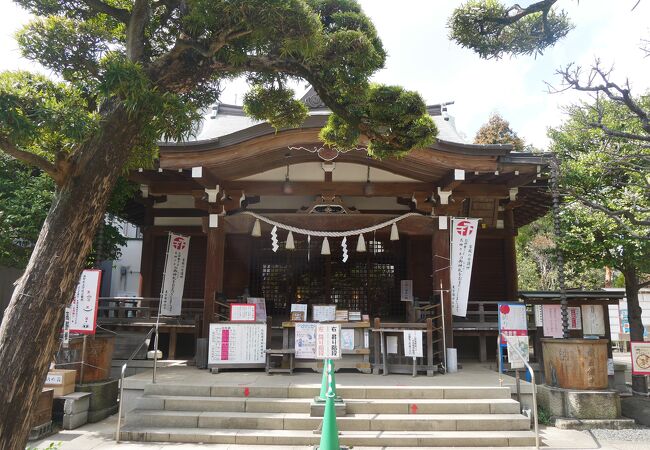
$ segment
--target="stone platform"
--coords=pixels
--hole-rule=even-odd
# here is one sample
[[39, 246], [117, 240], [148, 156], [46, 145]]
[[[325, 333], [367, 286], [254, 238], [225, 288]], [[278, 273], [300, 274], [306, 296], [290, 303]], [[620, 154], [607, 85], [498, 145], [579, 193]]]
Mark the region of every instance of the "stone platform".
[[[315, 432], [322, 420], [311, 415], [311, 403], [320, 390], [321, 375], [314, 372], [269, 376], [261, 372], [223, 372], [215, 375], [196, 369], [167, 368], [159, 371], [156, 385], [140, 374], [125, 380], [134, 408], [126, 414], [121, 436], [123, 440], [162, 442], [196, 442], [226, 444], [295, 446], [317, 444], [321, 436]], [[412, 378], [404, 375], [380, 376], [337, 372], [337, 393], [345, 402], [346, 414], [338, 419], [341, 445], [354, 446], [444, 447], [457, 446], [505, 447], [534, 445], [535, 438], [531, 428], [530, 419], [520, 413], [520, 404], [511, 397], [515, 386], [499, 386], [498, 374], [480, 366], [454, 374]]]

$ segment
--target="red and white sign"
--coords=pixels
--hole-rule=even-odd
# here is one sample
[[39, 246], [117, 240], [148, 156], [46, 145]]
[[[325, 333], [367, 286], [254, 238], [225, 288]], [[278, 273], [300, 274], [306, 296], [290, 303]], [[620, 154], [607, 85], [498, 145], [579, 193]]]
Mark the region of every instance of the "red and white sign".
[[179, 316], [181, 313], [181, 305], [184, 287], [185, 277], [189, 248], [189, 237], [170, 233], [169, 237], [166, 261], [164, 272], [164, 277], [161, 289], [160, 300], [160, 315], [167, 316]]
[[501, 345], [505, 344], [506, 340], [504, 336], [527, 336], [527, 317], [526, 306], [523, 304], [509, 304], [498, 304], [498, 326], [501, 333]]
[[257, 304], [252, 304], [234, 303], [230, 305], [230, 321], [241, 322], [256, 322], [256, 310]]
[[632, 374], [637, 375], [650, 375], [650, 342], [643, 342], [631, 341], [631, 347], [632, 369]]
[[95, 334], [96, 327], [97, 309], [101, 283], [101, 277], [102, 271], [94, 269], [92, 270], [84, 270], [81, 275], [78, 283], [72, 303], [66, 308], [64, 328], [64, 340], [67, 340], [67, 332], [86, 334]]
[[465, 317], [466, 315], [468, 298], [471, 276], [475, 243], [478, 227], [478, 219], [464, 219], [452, 218], [451, 241], [450, 276], [452, 314]]
[[316, 328], [316, 359], [341, 359], [341, 324], [318, 324]]
[[569, 330], [581, 330], [582, 328], [581, 311], [581, 307], [567, 307], [568, 314], [569, 326]]

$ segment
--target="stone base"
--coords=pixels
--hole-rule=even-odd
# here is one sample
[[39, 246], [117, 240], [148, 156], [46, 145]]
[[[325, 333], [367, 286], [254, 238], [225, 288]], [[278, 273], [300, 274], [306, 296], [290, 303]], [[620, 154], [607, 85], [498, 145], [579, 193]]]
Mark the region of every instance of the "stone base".
[[538, 385], [538, 392], [539, 404], [550, 413], [551, 416], [572, 419], [617, 419], [621, 418], [621, 405], [619, 393], [615, 391], [601, 390], [576, 390], [552, 387], [545, 385]]
[[[312, 402], [310, 405], [310, 417], [323, 417], [325, 409], [325, 402]], [[341, 417], [346, 415], [346, 406], [345, 402], [336, 402], [335, 405], [336, 416]]]
[[56, 421], [61, 424], [63, 429], [70, 430], [80, 427], [88, 422], [88, 413], [90, 405], [90, 401], [92, 394], [88, 392], [74, 392], [67, 395], [60, 397], [54, 399], [53, 412], [53, 416]]
[[631, 419], [582, 419], [560, 418], [556, 418], [554, 425], [556, 428], [563, 429], [581, 430], [600, 429], [627, 429], [636, 427], [635, 421]]
[[91, 417], [93, 411], [99, 411], [111, 408], [117, 405], [118, 389], [119, 380], [115, 379], [116, 380], [110, 380], [84, 384], [77, 384], [75, 390], [78, 392], [89, 392], [93, 395], [90, 397], [89, 410], [89, 419], [92, 423]]
[[29, 433], [28, 440], [30, 441], [39, 440], [43, 438], [53, 434], [57, 431], [54, 426], [52, 420], [46, 423], [32, 428]]

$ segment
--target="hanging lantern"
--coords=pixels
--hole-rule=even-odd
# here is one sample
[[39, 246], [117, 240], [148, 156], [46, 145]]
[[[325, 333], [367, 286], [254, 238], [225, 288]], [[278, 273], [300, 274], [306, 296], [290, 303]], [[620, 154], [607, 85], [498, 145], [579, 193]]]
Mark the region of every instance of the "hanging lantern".
[[254, 237], [261, 237], [261, 225], [259, 219], [256, 219], [254, 223], [254, 224], [251, 235]]
[[327, 237], [325, 237], [322, 244], [321, 254], [324, 255], [331, 255], [329, 243]]
[[390, 239], [391, 241], [395, 241], [399, 240], [399, 236], [398, 229], [396, 223], [393, 223], [391, 228]]
[[295, 249], [295, 245], [293, 235], [291, 231], [289, 231], [288, 235], [286, 240], [285, 247], [287, 250], [293, 250]]
[[357, 244], [356, 251], [362, 253], [362, 252], [366, 252], [366, 245], [364, 237], [364, 235], [360, 233]]

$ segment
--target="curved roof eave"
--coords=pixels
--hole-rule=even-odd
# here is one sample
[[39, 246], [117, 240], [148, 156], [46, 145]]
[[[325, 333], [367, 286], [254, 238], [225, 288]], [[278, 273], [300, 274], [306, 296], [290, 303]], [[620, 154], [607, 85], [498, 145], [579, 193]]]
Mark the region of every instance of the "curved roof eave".
[[[245, 129], [214, 138], [202, 140], [181, 142], [158, 142], [162, 150], [166, 148], [175, 151], [184, 150], [197, 152], [212, 151], [247, 141], [259, 137], [281, 133], [292, 129], [275, 130], [269, 123], [260, 123]], [[488, 156], [501, 156], [509, 154], [513, 149], [512, 145], [494, 145], [470, 144], [438, 139], [428, 148], [450, 153], [477, 156], [481, 155]], [[310, 115], [298, 129], [321, 128], [326, 124], [327, 115]]]

